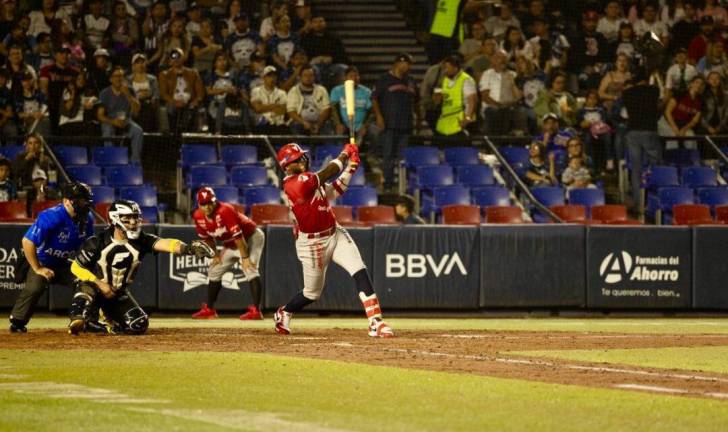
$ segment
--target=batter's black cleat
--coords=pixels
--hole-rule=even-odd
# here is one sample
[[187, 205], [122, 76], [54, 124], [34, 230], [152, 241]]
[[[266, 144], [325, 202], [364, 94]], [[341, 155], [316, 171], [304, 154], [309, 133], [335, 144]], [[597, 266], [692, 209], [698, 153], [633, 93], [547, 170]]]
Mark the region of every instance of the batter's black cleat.
[[25, 325], [21, 325], [11, 324], [8, 330], [12, 333], [27, 333], [27, 328]]
[[68, 326], [69, 331], [68, 329], [69, 334], [76, 335], [77, 335], [82, 332], [85, 328], [85, 322], [83, 318], [74, 318], [76, 319], [72, 319]]

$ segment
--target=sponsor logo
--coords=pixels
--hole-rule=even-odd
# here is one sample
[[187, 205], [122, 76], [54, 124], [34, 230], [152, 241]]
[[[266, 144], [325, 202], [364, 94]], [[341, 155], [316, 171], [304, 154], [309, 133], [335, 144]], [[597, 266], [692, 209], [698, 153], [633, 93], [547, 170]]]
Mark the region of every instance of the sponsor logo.
[[387, 254], [385, 257], [387, 278], [422, 278], [426, 276], [431, 272], [437, 278], [442, 275], [447, 276], [454, 272], [458, 272], [465, 277], [468, 273], [458, 253], [456, 251], [453, 255], [446, 254], [437, 259], [429, 254], [409, 254], [405, 255], [397, 254]]
[[[207, 258], [198, 258], [195, 256], [183, 256], [169, 254], [169, 275], [170, 279], [183, 283], [183, 292], [187, 292], [200, 286], [207, 286], [208, 282], [208, 272], [211, 260]], [[222, 279], [222, 284], [223, 288], [235, 290], [240, 290], [239, 285], [247, 280], [240, 267], [239, 259], [236, 261], [231, 270], [223, 274]]]
[[12, 248], [6, 249], [0, 247], [0, 290], [17, 290], [22, 289], [23, 284], [17, 284], [14, 282], [15, 276], [15, 265], [19, 257], [18, 249]]
[[58, 235], [58, 241], [61, 243], [66, 243], [69, 241], [70, 237], [70, 232], [63, 230], [65, 231], [61, 231]]
[[680, 263], [680, 256], [675, 256], [671, 257], [655, 256], [648, 257], [638, 256], [632, 257], [626, 250], [621, 252], [609, 253], [602, 261], [600, 267], [600, 275], [606, 284], [615, 284], [623, 281], [650, 282], [657, 282], [661, 281], [674, 282], [679, 280], [680, 274], [677, 268]]

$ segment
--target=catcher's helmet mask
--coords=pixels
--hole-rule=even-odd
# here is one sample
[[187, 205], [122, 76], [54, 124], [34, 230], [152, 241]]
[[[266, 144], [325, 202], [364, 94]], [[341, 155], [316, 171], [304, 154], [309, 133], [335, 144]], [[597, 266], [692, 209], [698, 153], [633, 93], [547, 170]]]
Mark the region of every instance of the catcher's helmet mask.
[[140, 207], [136, 202], [128, 200], [118, 200], [113, 202], [109, 210], [109, 221], [111, 226], [122, 230], [128, 239], [136, 239], [140, 236], [142, 225], [142, 216]]

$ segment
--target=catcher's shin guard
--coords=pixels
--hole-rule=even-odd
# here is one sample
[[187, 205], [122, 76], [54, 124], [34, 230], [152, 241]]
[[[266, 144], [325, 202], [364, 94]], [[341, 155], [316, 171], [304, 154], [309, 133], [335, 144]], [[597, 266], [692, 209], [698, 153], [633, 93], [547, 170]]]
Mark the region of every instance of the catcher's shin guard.
[[86, 325], [86, 321], [88, 318], [90, 306], [92, 302], [92, 298], [87, 293], [79, 292], [74, 295], [69, 311], [70, 322], [68, 326], [70, 334], [77, 335], [85, 329]]

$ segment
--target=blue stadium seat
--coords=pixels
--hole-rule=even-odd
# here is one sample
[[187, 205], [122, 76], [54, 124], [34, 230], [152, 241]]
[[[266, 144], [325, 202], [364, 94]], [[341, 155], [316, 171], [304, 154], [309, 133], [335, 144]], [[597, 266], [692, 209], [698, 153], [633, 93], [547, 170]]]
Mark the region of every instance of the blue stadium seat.
[[239, 192], [239, 188], [232, 186], [217, 186], [213, 187], [218, 200], [223, 202], [236, 203], [236, 204], [240, 203]]
[[212, 145], [198, 144], [183, 144], [180, 149], [180, 164], [183, 168], [187, 168], [193, 165], [201, 165], [214, 164], [218, 163], [216, 148]]
[[426, 209], [423, 205], [422, 212], [425, 215], [430, 215], [431, 213], [440, 214], [442, 207], [450, 205], [469, 205], [471, 201], [470, 196], [470, 189], [464, 186], [458, 185], [450, 185], [452, 186], [435, 187], [433, 190], [433, 200], [424, 202], [426, 204], [430, 203]]
[[499, 148], [499, 150], [508, 163], [512, 165], [517, 164], [527, 165], [530, 158], [528, 149], [526, 147], [516, 146], [508, 146]]
[[440, 159], [439, 150], [437, 147], [425, 146], [414, 146], [412, 147], [407, 147], [404, 152], [404, 163], [407, 168], [416, 168], [425, 165], [436, 165], [440, 164]]
[[80, 146], [61, 145], [53, 147], [53, 150], [62, 166], [73, 165], [84, 165], [88, 164], [88, 155], [86, 147]]
[[666, 164], [677, 167], [683, 167], [699, 165], [700, 163], [700, 154], [698, 149], [669, 149], [664, 152], [663, 160], [664, 160]]
[[425, 166], [420, 166], [417, 171], [417, 185], [419, 188], [430, 189], [439, 186], [446, 186], [454, 184], [453, 171], [452, 167], [445, 165], [429, 165]]
[[245, 205], [249, 207], [255, 204], [279, 204], [281, 201], [281, 193], [279, 189], [273, 186], [259, 186], [245, 189], [244, 192], [244, 197]]
[[680, 204], [694, 204], [694, 199], [693, 190], [685, 187], [663, 187], [657, 193], [657, 197], [659, 201], [659, 209], [662, 210], [662, 224], [670, 224], [672, 219], [672, 212], [673, 206]]
[[5, 146], [0, 146], [0, 154], [11, 161], [13, 161], [19, 153], [21, 153], [24, 149], [24, 145], [7, 145]]
[[224, 145], [221, 150], [221, 160], [226, 166], [239, 165], [250, 165], [258, 163], [257, 149], [255, 146], [247, 145]]
[[105, 186], [92, 186], [91, 189], [92, 189], [93, 197], [94, 204], [103, 203], [112, 203], [115, 199], [115, 190], [113, 187]]
[[101, 168], [93, 165], [72, 165], [65, 167], [66, 172], [71, 179], [83, 182], [91, 186], [98, 186], [103, 184]]
[[479, 164], [478, 150], [473, 147], [452, 147], [444, 149], [444, 156], [446, 163], [453, 166], [472, 165]]
[[349, 186], [365, 186], [366, 184], [365, 171], [362, 165], [359, 166], [359, 167], [352, 177], [349, 183]]
[[128, 151], [126, 147], [112, 146], [108, 147], [94, 147], [92, 150], [92, 159], [93, 163], [100, 166], [121, 165], [129, 164], [129, 160]]
[[[538, 187], [531, 190], [531, 191], [536, 199], [546, 207], [565, 204], [564, 191], [561, 187]], [[552, 220], [548, 215], [542, 212], [538, 208], [534, 207], [532, 213], [533, 220], [537, 223], [542, 223], [551, 222]]]
[[496, 186], [494, 187], [484, 187], [472, 189], [472, 200], [474, 204], [481, 207], [500, 206], [511, 206], [510, 200], [509, 191], [501, 186]]
[[728, 205], [728, 188], [724, 187], [707, 187], [697, 189], [698, 203], [703, 204], [709, 205], [711, 207], [711, 211], [714, 211], [716, 206], [724, 206]]
[[121, 186], [142, 185], [143, 183], [143, 177], [142, 168], [137, 165], [122, 165], [118, 166], [110, 166], [105, 169], [106, 183], [109, 186], [117, 187]]
[[156, 207], [158, 204], [156, 187], [144, 185], [142, 186], [124, 187], [119, 189], [119, 198], [130, 200], [137, 202], [141, 207]]
[[154, 224], [158, 223], [158, 215], [159, 209], [155, 206], [141, 206], [142, 215], [144, 222], [148, 224]]
[[646, 184], [646, 187], [651, 190], [655, 190], [661, 187], [672, 186], [677, 186], [679, 185], [677, 168], [669, 166], [653, 166], [649, 169], [649, 173]]
[[350, 187], [346, 193], [338, 200], [337, 204], [350, 206], [354, 208], [365, 206], [374, 206], [378, 205], [378, 199], [376, 190], [374, 188], [366, 186], [359, 186], [355, 187]]
[[319, 163], [328, 159], [333, 159], [338, 157], [342, 151], [343, 147], [339, 145], [325, 144], [319, 144], [314, 148], [313, 155], [314, 159]]
[[466, 165], [457, 167], [457, 182], [470, 187], [476, 186], [493, 185], [494, 183], [493, 169], [489, 166], [480, 164], [481, 165]]
[[268, 184], [267, 172], [265, 167], [253, 165], [245, 165], [243, 166], [237, 166], [232, 169], [231, 174], [231, 184], [238, 187], [260, 186]]
[[682, 185], [686, 187], [694, 188], [710, 186], [717, 186], [717, 173], [713, 168], [701, 166], [692, 166], [683, 168], [682, 173]]
[[214, 186], [227, 185], [227, 173], [225, 167], [214, 165], [201, 165], [197, 166], [191, 166], [188, 175], [187, 185], [191, 190], [195, 191], [202, 186]]
[[569, 204], [576, 205], [583, 205], [586, 209], [586, 217], [590, 218], [590, 210], [592, 206], [601, 205], [605, 205], [605, 195], [604, 190], [591, 188], [577, 188], [569, 190]]

